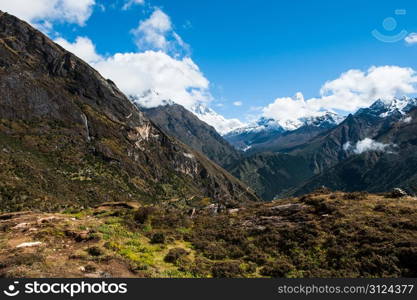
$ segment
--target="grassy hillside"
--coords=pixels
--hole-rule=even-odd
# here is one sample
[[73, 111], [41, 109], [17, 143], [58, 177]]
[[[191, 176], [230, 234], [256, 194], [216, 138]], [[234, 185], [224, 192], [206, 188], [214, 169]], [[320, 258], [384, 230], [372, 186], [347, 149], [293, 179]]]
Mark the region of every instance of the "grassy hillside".
[[[28, 212], [0, 215], [0, 276], [13, 277], [110, 277], [114, 276], [131, 277], [401, 277], [417, 277], [417, 199], [410, 197], [392, 198], [388, 195], [373, 195], [362, 193], [346, 193], [321, 191], [303, 197], [250, 205], [237, 209], [216, 211], [215, 207], [205, 207], [200, 203], [191, 204], [188, 209], [183, 209], [180, 202], [166, 202], [162, 205], [143, 206], [133, 203], [109, 203], [92, 209], [80, 210], [68, 210], [52, 214]], [[29, 247], [22, 247], [22, 243], [36, 243]]]

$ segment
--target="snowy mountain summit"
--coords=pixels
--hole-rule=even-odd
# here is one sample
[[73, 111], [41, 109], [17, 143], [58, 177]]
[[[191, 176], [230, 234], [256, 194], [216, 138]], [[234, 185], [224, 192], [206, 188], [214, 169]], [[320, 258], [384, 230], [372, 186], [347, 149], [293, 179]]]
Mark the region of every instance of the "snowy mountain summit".
[[[228, 119], [219, 114], [212, 109], [204, 102], [199, 102], [192, 105], [181, 105], [191, 112], [204, 122], [214, 127], [219, 134], [224, 135], [231, 131], [243, 126], [244, 124], [237, 119]], [[139, 107], [150, 108], [160, 106], [172, 105], [181, 103], [174, 101], [157, 92], [153, 90], [147, 90], [141, 95], [132, 95], [129, 97], [132, 102]]]
[[296, 130], [304, 126], [311, 126], [325, 129], [326, 128], [330, 128], [336, 126], [342, 122], [345, 118], [345, 117], [332, 112], [327, 111], [315, 116], [305, 117], [297, 119], [279, 120], [274, 120], [276, 119], [262, 117], [256, 121], [245, 126], [232, 131], [227, 135], [236, 135], [252, 133], [267, 132], [281, 133]]
[[357, 114], [368, 114], [372, 115], [376, 117], [385, 118], [391, 116], [396, 116], [401, 117], [406, 115], [409, 111], [417, 106], [417, 98], [402, 97], [400, 98], [393, 98], [388, 100], [386, 99], [379, 99], [372, 104], [369, 108], [365, 108], [358, 110]]

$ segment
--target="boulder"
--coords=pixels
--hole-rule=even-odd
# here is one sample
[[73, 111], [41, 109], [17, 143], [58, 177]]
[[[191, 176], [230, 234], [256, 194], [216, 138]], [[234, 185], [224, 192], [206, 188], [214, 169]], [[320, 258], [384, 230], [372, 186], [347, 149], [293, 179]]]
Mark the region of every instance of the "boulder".
[[390, 197], [393, 198], [400, 198], [408, 196], [408, 195], [405, 191], [400, 188], [394, 188], [390, 193]]

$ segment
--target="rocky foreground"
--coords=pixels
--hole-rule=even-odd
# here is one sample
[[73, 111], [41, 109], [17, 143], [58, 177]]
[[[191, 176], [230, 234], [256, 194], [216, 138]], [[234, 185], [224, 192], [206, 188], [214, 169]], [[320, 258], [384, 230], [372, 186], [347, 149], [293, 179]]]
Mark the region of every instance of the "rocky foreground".
[[142, 206], [136, 202], [106, 203], [91, 209], [64, 211], [60, 213], [22, 212], [0, 214], [0, 273], [2, 277], [413, 277], [417, 276], [417, 198], [395, 194], [373, 195], [362, 193], [342, 193], [322, 190], [302, 197], [263, 203], [250, 204], [239, 208], [229, 209], [213, 205], [184, 208], [184, 203], [174, 201], [152, 206]]

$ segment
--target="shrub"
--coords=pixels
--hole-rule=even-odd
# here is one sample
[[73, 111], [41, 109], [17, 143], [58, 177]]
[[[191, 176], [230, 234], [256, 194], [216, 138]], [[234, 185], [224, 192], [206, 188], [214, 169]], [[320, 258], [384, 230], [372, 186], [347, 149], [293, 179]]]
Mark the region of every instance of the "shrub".
[[240, 266], [240, 263], [236, 262], [223, 262], [221, 263], [216, 263], [212, 268], [212, 273], [213, 277], [218, 278], [235, 278], [242, 277], [243, 273], [243, 271]]
[[142, 225], [146, 223], [149, 219], [151, 215], [155, 212], [155, 209], [152, 207], [144, 207], [135, 212], [133, 217], [135, 222], [138, 224]]
[[181, 248], [172, 248], [174, 249], [170, 249], [170, 250], [166, 256], [165, 255], [164, 261], [169, 263], [173, 263], [177, 262], [180, 258], [187, 256], [189, 253], [185, 250]]
[[166, 238], [164, 233], [160, 232], [156, 233], [154, 233], [151, 237], [151, 238], [150, 242], [153, 244], [161, 244], [165, 243]]
[[90, 254], [92, 256], [100, 256], [104, 254], [104, 250], [101, 248], [97, 246], [92, 246], [87, 249], [88, 254]]
[[264, 266], [261, 270], [260, 273], [265, 276], [278, 278], [283, 277], [295, 269], [293, 265], [286, 261], [277, 261], [271, 265]]
[[217, 260], [221, 260], [227, 258], [228, 254], [226, 250], [220, 245], [216, 243], [209, 243], [207, 244], [206, 244], [203, 250], [203, 255], [208, 258], [210, 259]]
[[11, 266], [25, 265], [30, 266], [34, 264], [35, 263], [42, 263], [45, 261], [45, 257], [40, 254], [36, 253], [21, 253], [23, 254], [18, 254], [16, 255], [8, 261], [4, 262], [4, 267]]
[[362, 200], [367, 199], [368, 195], [368, 193], [366, 192], [350, 192], [352, 193], [347, 193], [342, 197], [346, 200]]

